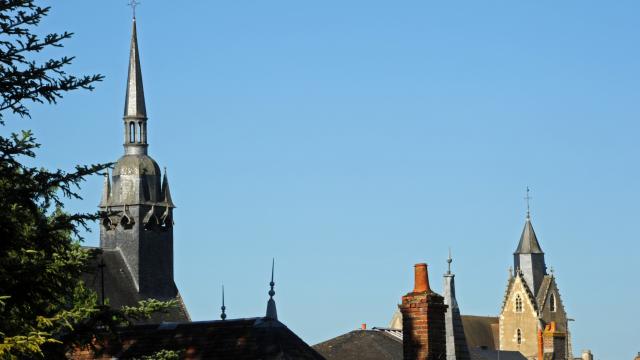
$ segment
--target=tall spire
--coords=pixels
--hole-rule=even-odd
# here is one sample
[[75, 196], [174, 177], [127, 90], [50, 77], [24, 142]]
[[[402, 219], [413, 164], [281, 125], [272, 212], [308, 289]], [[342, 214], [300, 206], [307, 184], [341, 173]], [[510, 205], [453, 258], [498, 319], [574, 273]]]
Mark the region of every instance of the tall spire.
[[130, 51], [127, 86], [124, 113], [124, 117], [141, 118], [145, 119], [147, 118], [141, 69], [137, 37], [136, 18], [133, 19], [132, 35], [130, 47]]
[[128, 71], [128, 76], [125, 101], [124, 114], [123, 118], [125, 127], [125, 154], [146, 154], [147, 142], [147, 117], [141, 68], [137, 37], [136, 20], [134, 16], [133, 20]]
[[275, 286], [274, 279], [274, 269], [275, 259], [272, 259], [272, 265], [271, 280], [269, 284], [270, 285], [270, 289], [269, 293], [268, 293], [270, 297], [268, 301], [266, 314], [266, 318], [277, 320], [277, 311], [275, 302], [273, 298], [275, 294], [274, 287]]

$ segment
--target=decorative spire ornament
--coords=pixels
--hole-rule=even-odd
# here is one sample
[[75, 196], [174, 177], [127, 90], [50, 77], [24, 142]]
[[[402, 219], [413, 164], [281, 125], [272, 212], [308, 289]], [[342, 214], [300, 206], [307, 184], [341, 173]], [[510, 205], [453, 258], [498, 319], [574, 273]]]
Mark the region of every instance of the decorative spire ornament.
[[224, 312], [226, 311], [225, 300], [224, 285], [222, 285], [222, 301], [221, 312], [220, 319], [224, 321], [227, 317], [226, 313]]
[[270, 289], [268, 293], [270, 298], [269, 298], [267, 306], [266, 317], [270, 319], [277, 320], [277, 311], [275, 301], [273, 298], [274, 294], [275, 296], [274, 285], [275, 287], [274, 278], [274, 269], [275, 259], [272, 259], [272, 263], [271, 280], [269, 284], [270, 285]]
[[451, 274], [451, 265], [452, 261], [451, 250], [449, 247], [449, 254], [447, 259], [448, 267], [447, 274]]

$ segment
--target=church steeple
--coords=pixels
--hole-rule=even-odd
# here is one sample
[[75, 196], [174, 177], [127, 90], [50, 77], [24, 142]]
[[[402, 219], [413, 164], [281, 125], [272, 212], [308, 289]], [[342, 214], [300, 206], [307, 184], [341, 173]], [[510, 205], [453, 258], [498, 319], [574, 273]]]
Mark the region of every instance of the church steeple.
[[544, 255], [532, 225], [529, 204], [530, 197], [529, 194], [529, 189], [527, 186], [527, 195], [525, 199], [527, 200], [527, 210], [525, 223], [518, 246], [514, 254], [514, 266], [516, 272], [520, 271], [523, 275], [528, 286], [533, 294], [537, 295], [541, 283], [544, 277], [547, 273]]
[[125, 154], [146, 154], [148, 145], [147, 140], [147, 117], [140, 61], [137, 38], [136, 20], [134, 16], [133, 22], [129, 61], [127, 86], [125, 102], [124, 115]]

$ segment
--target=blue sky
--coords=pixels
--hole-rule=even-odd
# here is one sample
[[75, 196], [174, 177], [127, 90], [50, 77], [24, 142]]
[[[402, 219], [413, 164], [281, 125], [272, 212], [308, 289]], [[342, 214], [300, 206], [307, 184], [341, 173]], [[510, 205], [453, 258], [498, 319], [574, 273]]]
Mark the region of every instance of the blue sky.
[[[194, 320], [218, 319], [221, 283], [225, 284], [229, 317], [251, 317], [265, 313], [271, 257], [276, 256], [276, 299], [281, 320], [312, 345], [366, 324], [386, 327], [402, 295], [411, 289], [413, 263], [429, 262], [431, 283], [440, 292], [448, 247], [452, 247], [459, 303], [464, 314], [497, 315], [504, 295], [507, 273], [525, 218], [524, 188], [531, 186], [533, 222], [571, 318], [574, 352], [589, 347], [599, 359], [631, 359], [639, 350], [638, 268], [640, 200], [639, 141], [640, 89], [638, 1], [529, 1], [401, 2], [395, 1], [198, 1], [179, 6], [169, 1], [144, 1], [138, 9], [138, 30], [149, 121], [149, 152], [160, 165], [168, 168], [175, 209], [175, 278]], [[7, 129], [32, 128], [43, 145], [37, 164], [70, 169], [74, 164], [115, 161], [122, 153], [122, 115], [131, 20], [125, 1], [91, 2], [57, 2], [41, 30], [71, 30], [77, 35], [53, 55], [76, 54], [72, 72], [99, 72], [107, 77], [93, 92], [73, 93], [56, 106], [34, 106], [32, 120], [12, 121]], [[69, 203], [72, 210], [93, 211], [99, 202], [101, 179], [95, 177], [83, 185], [84, 201]], [[86, 244], [98, 245], [96, 225]]]

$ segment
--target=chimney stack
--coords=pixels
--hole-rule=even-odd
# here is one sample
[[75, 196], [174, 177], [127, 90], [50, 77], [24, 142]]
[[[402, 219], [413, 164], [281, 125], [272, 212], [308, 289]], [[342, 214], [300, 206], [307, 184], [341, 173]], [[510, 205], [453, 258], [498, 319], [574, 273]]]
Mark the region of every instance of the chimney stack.
[[447, 307], [444, 303], [444, 298], [430, 289], [428, 275], [427, 264], [419, 263], [414, 266], [415, 276], [414, 290], [402, 297], [402, 302], [399, 307], [403, 317], [403, 351], [405, 360], [429, 360], [444, 359], [446, 355], [445, 312]]
[[415, 279], [414, 284], [414, 288], [413, 292], [416, 293], [426, 292], [430, 292], [430, 289], [428, 277], [427, 263], [420, 263], [415, 265], [414, 264]]

